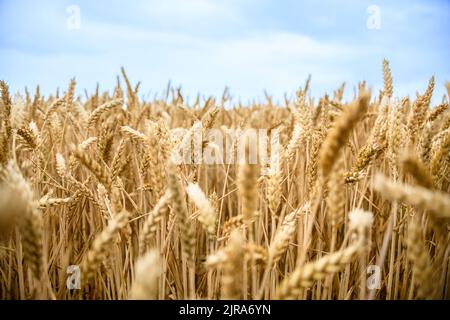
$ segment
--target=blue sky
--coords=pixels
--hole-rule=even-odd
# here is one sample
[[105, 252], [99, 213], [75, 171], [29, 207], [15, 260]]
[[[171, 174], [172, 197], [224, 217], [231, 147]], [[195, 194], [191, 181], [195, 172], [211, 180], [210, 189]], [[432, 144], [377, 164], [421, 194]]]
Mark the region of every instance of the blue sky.
[[[226, 85], [236, 100], [262, 99], [264, 89], [280, 100], [284, 93], [292, 94], [298, 86], [302, 85], [308, 74], [312, 74], [312, 95], [317, 97], [326, 91], [330, 93], [344, 81], [348, 84], [347, 92], [350, 96], [359, 80], [366, 80], [376, 91], [382, 86], [381, 63], [384, 56], [390, 60], [394, 78], [395, 94], [401, 96], [423, 92], [430, 77], [435, 74], [437, 82], [435, 102], [440, 101], [444, 91], [444, 82], [450, 79], [450, 46], [449, 39], [450, 3], [446, 1], [405, 1], [358, 0], [336, 1], [328, 0], [316, 1], [232, 0], [224, 1], [202, 0], [134, 0], [64, 1], [0, 0], [0, 77], [8, 82], [14, 91], [39, 84], [46, 95], [59, 87], [65, 89], [71, 77], [76, 76], [79, 93], [85, 88], [92, 92], [99, 81], [101, 89], [112, 90], [122, 65], [133, 82], [142, 81], [141, 94], [149, 97], [162, 92], [169, 80], [183, 88], [183, 92], [192, 97], [197, 93], [220, 95]], [[80, 29], [71, 30], [66, 26], [69, 15], [66, 10], [71, 4], [80, 7]], [[380, 29], [369, 29], [366, 23], [370, 16], [366, 9], [375, 4], [380, 10]]]

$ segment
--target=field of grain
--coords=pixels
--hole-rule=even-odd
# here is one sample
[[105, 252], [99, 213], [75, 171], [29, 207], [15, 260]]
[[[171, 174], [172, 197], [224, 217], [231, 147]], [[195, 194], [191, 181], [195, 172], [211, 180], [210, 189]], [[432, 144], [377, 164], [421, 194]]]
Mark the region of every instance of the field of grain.
[[[123, 69], [114, 92], [95, 92], [82, 97], [75, 97], [76, 81], [71, 80], [66, 91], [45, 98], [39, 93], [10, 94], [7, 83], [1, 81], [0, 166], [0, 299], [443, 299], [450, 298], [449, 246], [450, 193], [450, 113], [447, 95], [439, 105], [430, 105], [435, 85], [434, 77], [415, 97], [396, 97], [389, 63], [383, 61], [384, 89], [378, 93], [372, 91], [367, 83], [360, 82], [352, 100], [344, 101], [344, 84], [331, 94], [314, 99], [310, 95], [310, 78], [296, 93], [296, 98], [277, 105], [269, 95], [265, 102], [227, 107], [230, 98], [227, 91], [220, 97], [200, 98], [188, 104], [180, 90], [169, 86], [164, 94], [151, 101], [140, 99], [139, 84], [131, 83]], [[237, 152], [240, 146], [250, 152], [251, 140], [236, 129], [255, 128], [279, 133], [280, 152], [267, 163], [177, 163], [172, 159], [173, 150], [194, 135], [195, 127], [205, 134], [211, 128], [229, 138], [231, 152]], [[220, 148], [204, 134], [200, 150]], [[188, 129], [180, 138], [171, 134], [176, 127]], [[273, 146], [268, 144], [268, 153], [275, 154]], [[445, 84], [450, 96], [450, 83]]]

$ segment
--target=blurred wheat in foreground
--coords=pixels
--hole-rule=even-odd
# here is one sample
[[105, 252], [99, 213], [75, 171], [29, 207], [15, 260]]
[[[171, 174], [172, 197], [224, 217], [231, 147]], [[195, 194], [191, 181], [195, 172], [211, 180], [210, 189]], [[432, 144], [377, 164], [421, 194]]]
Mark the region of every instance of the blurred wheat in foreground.
[[[85, 98], [75, 96], [75, 80], [71, 81], [66, 92], [45, 98], [39, 92], [11, 95], [6, 82], [0, 82], [0, 299], [443, 299], [450, 298], [449, 246], [450, 196], [450, 114], [447, 95], [437, 107], [430, 104], [435, 84], [433, 77], [415, 98], [394, 98], [395, 89], [389, 65], [386, 59], [383, 63], [384, 89], [377, 95], [361, 82], [352, 101], [343, 101], [344, 86], [316, 101], [309, 94], [310, 81], [297, 91], [296, 100], [278, 106], [269, 95], [266, 102], [244, 106], [227, 107], [231, 102], [227, 90], [220, 99], [199, 99], [189, 106], [179, 90], [169, 86], [164, 97], [148, 102], [138, 98], [139, 83], [133, 87], [122, 68], [123, 84], [119, 81], [113, 93], [97, 91]], [[243, 136], [238, 129], [248, 128], [279, 130], [281, 152], [268, 163], [175, 163], [171, 157], [173, 150], [200, 132], [205, 134], [200, 150], [222, 150], [222, 142], [205, 133], [211, 129], [224, 135], [232, 152], [237, 152]], [[81, 277], [78, 288], [68, 286], [76, 266]], [[171, 134], [174, 128], [185, 128], [187, 133], [177, 138]], [[445, 84], [450, 95], [450, 83]]]

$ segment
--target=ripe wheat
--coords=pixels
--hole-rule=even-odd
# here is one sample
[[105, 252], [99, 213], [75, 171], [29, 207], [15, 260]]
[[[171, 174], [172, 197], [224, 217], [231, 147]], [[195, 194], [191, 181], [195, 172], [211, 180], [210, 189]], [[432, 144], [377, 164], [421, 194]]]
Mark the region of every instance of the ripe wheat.
[[[450, 123], [449, 96], [436, 106], [432, 102], [434, 89], [440, 82], [432, 76], [427, 88], [417, 88], [422, 94], [415, 97], [397, 97], [394, 76], [388, 61], [384, 60], [382, 66], [383, 88], [377, 96], [364, 81], [360, 83], [353, 97], [346, 93], [345, 83], [321, 97], [310, 97], [314, 79], [309, 77], [292, 100], [286, 97], [283, 106], [267, 94], [265, 101], [234, 104], [227, 90], [219, 99], [209, 97], [188, 101], [180, 88], [169, 86], [165, 93], [148, 101], [140, 97], [140, 83], [133, 84], [123, 69], [113, 92], [101, 92], [99, 88], [84, 98], [77, 96], [77, 82], [71, 79], [65, 92], [43, 97], [38, 86], [33, 98], [29, 93], [12, 95], [6, 82], [0, 82], [0, 299], [368, 299], [449, 299], [450, 295], [448, 223], [450, 218]], [[244, 159], [249, 160], [253, 144], [241, 129], [256, 129], [278, 135], [275, 142], [257, 141], [256, 163], [224, 160], [239, 159], [238, 152], [245, 150]], [[80, 265], [82, 289], [74, 291], [66, 287], [69, 265]], [[369, 290], [367, 269], [376, 264], [381, 270], [380, 290]], [[216, 155], [223, 162], [205, 163], [199, 155]], [[175, 150], [186, 151], [181, 158], [193, 160], [181, 164], [176, 161]], [[194, 140], [199, 134], [202, 139], [198, 145]]]

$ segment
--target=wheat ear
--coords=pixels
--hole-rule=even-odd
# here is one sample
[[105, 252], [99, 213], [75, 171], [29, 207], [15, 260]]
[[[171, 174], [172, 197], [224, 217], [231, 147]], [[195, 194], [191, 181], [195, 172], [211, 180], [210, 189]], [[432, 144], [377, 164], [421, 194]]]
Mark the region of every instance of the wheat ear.
[[[259, 166], [255, 164], [250, 164], [247, 163], [240, 165], [239, 169], [238, 178], [238, 185], [239, 195], [241, 199], [242, 211], [242, 216], [245, 223], [249, 226], [253, 221], [258, 205], [258, 186]], [[248, 146], [246, 149], [248, 150]]]
[[341, 270], [355, 258], [360, 253], [368, 247], [368, 240], [366, 234], [373, 224], [373, 213], [359, 209], [354, 209], [349, 214], [349, 220], [350, 229], [356, 233], [357, 240], [346, 248], [327, 255], [314, 262], [307, 263], [296, 268], [281, 284], [277, 292], [277, 299], [296, 299], [300, 293], [302, 288], [311, 287], [316, 281], [325, 279], [327, 275], [335, 273]]
[[244, 238], [239, 230], [234, 230], [230, 236], [229, 242], [225, 250], [225, 253], [227, 258], [223, 266], [222, 275], [222, 299], [239, 299], [241, 296], [241, 279], [243, 268], [244, 244]]
[[100, 183], [102, 183], [109, 191], [112, 183], [110, 174], [107, 171], [105, 167], [101, 165], [86, 153], [86, 152], [79, 148], [74, 150], [73, 155], [88, 169], [93, 173]]
[[416, 155], [411, 152], [407, 152], [401, 159], [402, 166], [406, 173], [408, 173], [413, 176], [416, 181], [419, 185], [429, 189], [433, 189], [433, 181], [431, 176], [428, 170], [425, 165]]
[[159, 252], [153, 249], [144, 256], [140, 257], [136, 263], [135, 268], [135, 278], [132, 285], [131, 289], [130, 298], [137, 300], [150, 300], [158, 298], [158, 281], [161, 275], [162, 271], [162, 263]]
[[127, 211], [122, 211], [114, 216], [114, 218], [109, 222], [107, 226], [94, 240], [90, 249], [86, 254], [83, 260], [81, 265], [81, 269], [83, 277], [83, 281], [86, 285], [93, 278], [100, 265], [107, 257], [107, 255], [110, 250], [111, 246], [114, 242], [114, 238], [118, 235], [120, 230], [126, 226], [129, 220], [129, 215]]
[[15, 204], [20, 206], [21, 216], [17, 218], [21, 233], [21, 238], [24, 258], [33, 274], [35, 278], [40, 279], [43, 269], [42, 228], [43, 228], [40, 213], [37, 209], [37, 204], [33, 197], [33, 192], [30, 185], [25, 179], [15, 164], [11, 160], [8, 164], [6, 170], [7, 183], [9, 183], [11, 190], [14, 190], [19, 200], [20, 204]]
[[391, 98], [393, 94], [393, 82], [391, 70], [389, 65], [389, 61], [387, 59], [383, 59], [383, 73], [384, 87], [383, 94], [389, 98]]
[[311, 262], [295, 269], [295, 271], [284, 280], [280, 285], [277, 292], [277, 299], [296, 299], [300, 293], [302, 288], [311, 287], [314, 283], [316, 281], [325, 279], [327, 275], [340, 271], [353, 260], [361, 248], [361, 243], [355, 243], [346, 248], [325, 256], [314, 262]]
[[199, 214], [198, 219], [201, 223], [204, 228], [210, 235], [214, 235], [216, 232], [216, 222], [217, 216], [215, 211], [212, 205], [207, 197], [198, 185], [192, 183], [188, 185], [186, 190], [189, 197], [195, 204], [199, 210]]
[[94, 110], [92, 112], [89, 116], [88, 121], [88, 127], [94, 127], [102, 115], [114, 108], [123, 104], [123, 99], [116, 99], [107, 102], [101, 105]]
[[289, 246], [290, 241], [292, 240], [295, 234], [297, 227], [297, 219], [300, 212], [304, 211], [306, 207], [295, 210], [285, 216], [285, 217], [280, 228], [277, 230], [273, 240], [269, 247], [268, 252], [269, 256], [268, 261], [273, 265], [277, 264], [283, 254], [285, 253]]
[[360, 120], [367, 109], [370, 97], [369, 93], [364, 91], [360, 96], [357, 101], [347, 106], [336, 121], [334, 126], [324, 140], [320, 153], [319, 165], [324, 177], [328, 176], [334, 166], [335, 160], [340, 150], [347, 142], [347, 140], [352, 130], [356, 125], [359, 120]]
[[381, 175], [376, 175], [373, 186], [375, 190], [380, 193], [386, 198], [393, 201], [399, 201], [425, 210], [429, 210], [436, 218], [450, 218], [450, 196], [446, 193], [438, 191], [433, 191], [420, 186], [413, 186], [408, 184], [391, 181]]
[[149, 244], [152, 238], [156, 232], [158, 224], [164, 216], [167, 213], [168, 209], [167, 205], [171, 197], [169, 191], [166, 192], [158, 201], [150, 213], [145, 221], [141, 232], [139, 236], [139, 244], [140, 254], [143, 255], [145, 251], [145, 249]]

